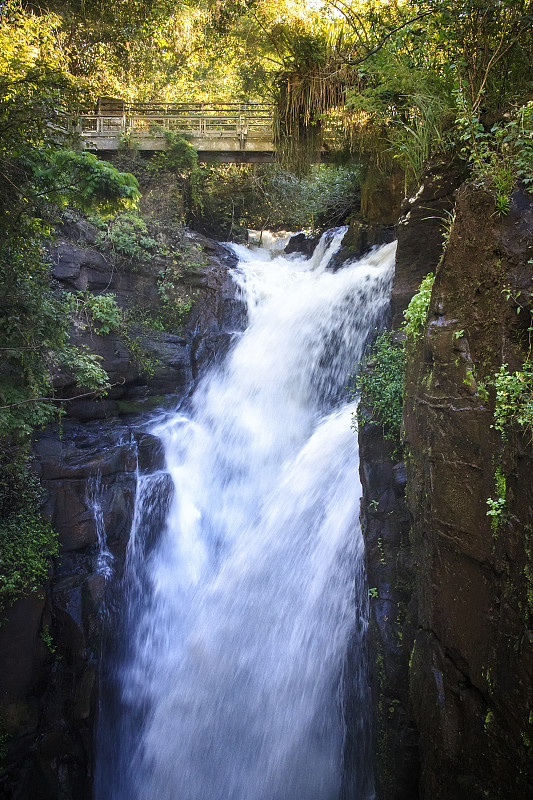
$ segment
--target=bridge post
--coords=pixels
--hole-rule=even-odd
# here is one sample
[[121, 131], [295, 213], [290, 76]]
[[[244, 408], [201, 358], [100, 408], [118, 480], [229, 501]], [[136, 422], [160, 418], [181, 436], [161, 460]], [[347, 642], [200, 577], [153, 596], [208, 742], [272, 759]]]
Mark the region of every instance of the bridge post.
[[240, 113], [238, 120], [238, 130], [240, 149], [244, 152], [246, 144], [246, 139], [248, 131], [246, 116]]

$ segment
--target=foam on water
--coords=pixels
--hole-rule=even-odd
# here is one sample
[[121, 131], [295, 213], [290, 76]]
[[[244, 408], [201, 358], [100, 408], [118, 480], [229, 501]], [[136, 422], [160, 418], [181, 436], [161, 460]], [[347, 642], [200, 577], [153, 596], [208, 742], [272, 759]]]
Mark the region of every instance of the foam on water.
[[[312, 258], [282, 255], [278, 249], [234, 247], [240, 261], [233, 277], [248, 307], [249, 326], [233, 347], [224, 365], [207, 374], [195, 394], [191, 414], [176, 413], [156, 425], [153, 431], [165, 442], [168, 481], [174, 486], [157, 543], [148, 555], [139, 545], [138, 530], [129, 569], [137, 571], [136, 590], [129, 592], [128, 642], [115, 675], [123, 720], [113, 722], [113, 737], [101, 723], [97, 800], [334, 800], [339, 797], [343, 764], [344, 720], [342, 710], [343, 674], [350, 640], [355, 653], [364, 631], [365, 591], [361, 552], [357, 439], [350, 427], [354, 406], [345, 387], [371, 332], [386, 311], [393, 269], [394, 245], [387, 245], [333, 273], [326, 268], [345, 234], [342, 229], [323, 237]], [[360, 706], [361, 755], [352, 778], [356, 800], [372, 797], [372, 775], [366, 759], [366, 690], [364, 666], [358, 666], [353, 689]], [[139, 494], [136, 526], [150, 529], [150, 494], [145, 487]]]

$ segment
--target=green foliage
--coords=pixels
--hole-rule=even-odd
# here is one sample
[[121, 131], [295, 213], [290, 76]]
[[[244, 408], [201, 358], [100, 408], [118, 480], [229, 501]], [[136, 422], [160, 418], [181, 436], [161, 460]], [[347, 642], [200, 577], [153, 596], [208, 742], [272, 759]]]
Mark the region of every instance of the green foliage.
[[149, 164], [149, 169], [156, 174], [163, 172], [171, 172], [182, 175], [189, 174], [197, 169], [198, 163], [198, 155], [196, 151], [184, 137], [168, 130], [162, 129], [158, 126], [154, 126], [156, 130], [162, 130], [165, 140], [165, 150], [154, 155]]
[[48, 161], [43, 164], [36, 164], [34, 175], [36, 182], [48, 192], [49, 200], [61, 207], [71, 206], [87, 213], [96, 210], [104, 214], [116, 213], [119, 209], [134, 209], [138, 205], [140, 194], [137, 180], [132, 174], [120, 172], [109, 163], [98, 158], [95, 154], [65, 149], [51, 151]]
[[[198, 247], [184, 239], [182, 230], [176, 226], [166, 231], [170, 244], [160, 244], [151, 236], [145, 220], [135, 214], [122, 214], [107, 224], [101, 242], [110, 242], [115, 252], [132, 259], [146, 260], [157, 255], [163, 262], [156, 279], [160, 303], [156, 307], [142, 308], [135, 304], [127, 309], [122, 309], [117, 305], [115, 296], [111, 293], [96, 295], [86, 292], [69, 293], [68, 297], [71, 307], [97, 334], [105, 335], [113, 331], [117, 332], [140, 371], [148, 377], [152, 377], [160, 360], [146, 345], [143, 330], [148, 329], [162, 333], [180, 331], [193, 305], [194, 298], [182, 281], [183, 273], [204, 266]], [[106, 376], [95, 357], [86, 352], [88, 378], [92, 378], [92, 383], [84, 384], [105, 391], [108, 385], [98, 381], [99, 373]], [[155, 223], [150, 226], [158, 229]]]
[[496, 492], [496, 498], [487, 498], [486, 502], [488, 507], [486, 514], [490, 519], [491, 528], [495, 536], [498, 531], [504, 523], [506, 518], [506, 506], [507, 508], [506, 498], [507, 492], [506, 477], [500, 464], [496, 469], [494, 477]]
[[78, 385], [95, 393], [95, 396], [99, 395], [106, 394], [110, 387], [109, 378], [105, 370], [101, 367], [100, 363], [102, 357], [90, 352], [89, 348], [85, 345], [80, 347], [67, 347], [60, 353], [60, 362], [63, 368], [70, 372], [76, 380]]
[[399, 336], [390, 331], [383, 331], [377, 337], [364, 360], [360, 363], [356, 376], [356, 392], [360, 393], [362, 401], [358, 409], [354, 427], [372, 421], [382, 426], [384, 437], [397, 447], [400, 441], [403, 412], [403, 396], [406, 359], [422, 332], [427, 316], [434, 276], [431, 272], [423, 279], [418, 292], [412, 299], [404, 315], [405, 319]]
[[50, 567], [50, 559], [58, 553], [57, 536], [39, 509], [41, 501], [41, 490], [36, 477], [30, 472], [28, 460], [21, 451], [4, 450], [0, 457], [0, 606], [4, 606], [21, 595], [35, 591], [43, 586], [48, 578]]
[[148, 378], [153, 377], [159, 362], [156, 356], [149, 352], [143, 341], [143, 337], [136, 333], [133, 325], [129, 325], [124, 327], [121, 333], [121, 337], [132, 358], [140, 372]]
[[487, 731], [494, 723], [495, 717], [493, 711], [489, 708], [486, 714], [484, 724], [484, 730]]
[[88, 385], [102, 389], [106, 384], [105, 375], [93, 357], [85, 352], [77, 352], [68, 344], [69, 304], [52, 286], [46, 252], [52, 237], [52, 227], [61, 211], [68, 205], [83, 210], [98, 210], [105, 213], [135, 206], [140, 195], [134, 176], [120, 172], [94, 155], [73, 149], [66, 116], [80, 101], [81, 88], [71, 73], [65, 52], [60, 15], [47, 12], [38, 13], [27, 10], [18, 2], [6, 2], [0, 10], [0, 417], [0, 439], [23, 441], [33, 429], [50, 422], [58, 408], [51, 399], [53, 370], [64, 363]]
[[[500, 432], [503, 442], [507, 441], [510, 429], [514, 424], [520, 427], [533, 438], [533, 368], [528, 357], [525, 361], [522, 370], [518, 370], [513, 373], [509, 372], [507, 364], [503, 364], [495, 374], [487, 379], [481, 387], [483, 397], [487, 397], [487, 387], [493, 387], [495, 391], [494, 428]], [[493, 534], [497, 536], [499, 530], [507, 518], [507, 482], [502, 466], [498, 465], [494, 475], [495, 487], [495, 496], [487, 499], [487, 515], [490, 519]]]
[[[81, 385], [102, 392], [109, 386], [107, 375], [98, 362], [97, 357], [68, 343], [68, 330], [72, 300], [57, 294], [51, 289], [47, 264], [42, 249], [42, 227], [28, 223], [21, 229], [28, 234], [25, 238], [14, 233], [2, 242], [0, 236], [0, 327], [2, 331], [0, 346], [0, 437], [15, 436], [21, 441], [35, 429], [49, 423], [58, 412], [57, 406], [52, 399], [52, 372], [59, 364], [69, 369]], [[103, 333], [112, 320], [113, 309], [101, 305], [97, 300], [91, 312], [99, 330]]]
[[263, 230], [267, 228], [294, 230], [324, 228], [338, 225], [360, 208], [360, 169], [320, 165], [313, 166], [307, 175], [301, 178], [277, 165], [232, 165], [200, 166], [196, 177], [196, 194], [199, 214], [203, 223], [208, 223], [223, 238], [231, 239], [245, 237], [247, 229]]
[[[370, 421], [376, 422], [382, 426], [385, 438], [395, 444], [399, 441], [402, 422], [404, 374], [405, 366], [405, 356], [402, 344], [395, 340], [393, 332], [384, 331], [379, 334], [371, 348], [367, 357], [362, 363], [356, 378], [356, 390], [361, 393], [363, 401], [357, 416], [358, 425], [363, 425]], [[366, 408], [370, 408], [370, 417], [367, 416]]]
[[409, 186], [419, 181], [428, 164], [434, 156], [448, 153], [453, 145], [454, 104], [452, 91], [453, 83], [450, 68], [443, 64], [437, 71], [428, 67], [427, 53], [421, 52], [424, 45], [419, 35], [408, 48], [405, 39], [401, 36], [394, 41], [396, 49], [385, 49], [359, 67], [359, 82], [347, 91], [347, 105], [348, 123], [351, 127], [352, 146], [363, 151], [365, 158], [389, 170], [396, 164], [404, 170]]
[[[178, 4], [163, 0], [144, 3], [126, 0], [112, 8], [90, 0], [75, 4], [49, 0], [46, 10], [9, 1], [2, 6], [0, 46], [17, 77], [36, 68], [46, 71], [46, 83], [74, 99], [90, 113], [93, 97], [106, 94], [127, 99], [173, 101], [270, 99], [278, 105], [278, 141], [289, 148], [294, 162], [299, 164], [307, 142], [314, 154], [324, 142], [329, 151], [351, 145], [352, 153], [390, 165], [395, 158], [415, 180], [434, 156], [450, 155], [454, 148], [454, 122], [463, 113], [456, 100], [459, 93], [477, 119], [521, 105], [530, 98], [533, 67], [530, 55], [533, 41], [531, 0], [427, 0], [404, 2], [346, 0], [339, 5], [335, 0], [324, 0], [322, 7], [283, 0], [184, 1]], [[181, 147], [171, 140], [177, 170], [183, 170]], [[28, 81], [26, 94], [33, 95]]]
[[429, 273], [421, 283], [418, 291], [411, 300], [408, 307], [404, 313], [405, 321], [403, 327], [405, 333], [408, 346], [414, 344], [423, 332], [423, 328], [426, 322], [434, 279], [435, 277], [433, 273]]
[[78, 314], [83, 313], [91, 326], [97, 334], [104, 335], [119, 329], [122, 322], [122, 311], [116, 301], [116, 296], [112, 293], [105, 293], [97, 295], [85, 290], [85, 292], [67, 293], [65, 298], [73, 311]]
[[51, 655], [57, 660], [61, 660], [61, 656], [57, 655], [57, 646], [53, 638], [48, 625], [44, 625], [41, 631], [41, 638], [48, 650]]
[[105, 293], [101, 295], [89, 295], [85, 300], [85, 304], [92, 316], [96, 331], [99, 334], [104, 335], [118, 329], [120, 325], [122, 316], [121, 311], [116, 302], [116, 297], [111, 293]]
[[0, 438], [8, 434], [26, 436], [33, 428], [48, 423], [56, 410], [47, 397], [51, 389], [51, 368], [66, 345], [68, 318], [66, 307], [50, 288], [48, 270], [43, 251], [43, 227], [37, 221], [22, 223], [18, 231], [0, 231]]
[[495, 388], [496, 392], [494, 419], [494, 428], [499, 431], [505, 441], [509, 427], [513, 424], [519, 424], [529, 435], [533, 435], [533, 365], [526, 359], [522, 370], [518, 370], [513, 373], [509, 372], [507, 364], [503, 364], [497, 373], [487, 380], [486, 384]]
[[138, 305], [132, 305], [125, 313], [125, 321], [131, 326], [144, 328], [161, 333], [165, 331], [165, 327], [157, 314]]
[[366, 159], [390, 170], [396, 160], [405, 170], [408, 185], [416, 184], [431, 159], [451, 159], [457, 148], [456, 119], [463, 114], [459, 97], [476, 119], [487, 118], [529, 100], [533, 70], [530, 54], [533, 43], [532, 3], [513, 0], [423, 0], [408, 3], [368, 2], [326, 0], [325, 6], [330, 6], [337, 11], [313, 29], [308, 48], [284, 57], [284, 67], [279, 72], [279, 100], [281, 121], [297, 140], [303, 138], [305, 128], [309, 137], [316, 139], [317, 124], [322, 138], [329, 142], [328, 135], [343, 119], [348, 147]]
[[[164, 264], [157, 276], [157, 288], [161, 303], [160, 308], [149, 310], [135, 307], [125, 312], [118, 307], [115, 297], [110, 293], [95, 295], [87, 292], [68, 295], [78, 313], [85, 313], [88, 323], [101, 335], [114, 330], [129, 342], [128, 347], [143, 370], [153, 373], [155, 365], [143, 350], [141, 341], [130, 328], [137, 325], [161, 331], [175, 331], [181, 328], [193, 305], [193, 297], [181, 281], [184, 272], [196, 269], [204, 265], [197, 248], [184, 240], [181, 229], [172, 230], [171, 245], [161, 244], [150, 234], [147, 223], [136, 213], [119, 214], [107, 223], [105, 230], [100, 233], [99, 240], [100, 245], [110, 244], [114, 255], [128, 258], [134, 269], [136, 261], [146, 261], [157, 256], [164, 259]], [[151, 226], [157, 230], [155, 223]]]
[[111, 246], [112, 252], [130, 260], [147, 260], [152, 257], [157, 250], [157, 241], [148, 234], [148, 229], [145, 221], [136, 212], [128, 212], [116, 215], [107, 223], [107, 229], [99, 234], [97, 242], [101, 246], [107, 244]]
[[169, 264], [165, 269], [160, 272], [157, 282], [159, 295], [162, 303], [162, 309], [159, 318], [165, 330], [179, 330], [187, 318], [193, 304], [193, 300], [180, 284], [181, 274], [177, 268], [177, 264]]
[[498, 217], [509, 213], [511, 193], [517, 182], [521, 181], [527, 189], [533, 182], [533, 102], [530, 102], [508, 115], [508, 120], [493, 124], [488, 130], [476, 115], [466, 110], [458, 119], [459, 140], [462, 144], [461, 153], [470, 163], [474, 176], [495, 193], [495, 210]]

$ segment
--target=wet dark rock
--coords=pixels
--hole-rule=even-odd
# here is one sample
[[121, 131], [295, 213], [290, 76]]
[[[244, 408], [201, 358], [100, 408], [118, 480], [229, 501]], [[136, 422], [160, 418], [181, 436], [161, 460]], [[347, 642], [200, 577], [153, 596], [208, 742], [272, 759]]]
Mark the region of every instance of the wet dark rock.
[[111, 266], [106, 258], [102, 253], [90, 248], [84, 248], [69, 242], [60, 242], [54, 252], [54, 256], [52, 273], [54, 278], [64, 284], [68, 289], [82, 291], [88, 290], [93, 291], [103, 290], [108, 287], [111, 270]]
[[409, 546], [410, 517], [405, 502], [405, 465], [392, 457], [392, 445], [384, 439], [381, 427], [367, 424], [359, 428], [360, 465], [363, 494], [361, 521], [365, 544], [365, 556], [370, 598], [370, 625], [368, 638], [371, 692], [374, 717], [373, 744], [377, 797], [389, 800], [412, 800], [416, 799], [419, 771], [418, 732], [411, 719], [409, 701], [408, 658], [414, 634], [410, 622], [412, 612], [411, 599], [414, 577], [414, 566]]
[[301, 232], [291, 236], [284, 250], [285, 254], [298, 253], [304, 255], [308, 258], [312, 256], [320, 238], [320, 236], [309, 235]]
[[[120, 576], [133, 517], [136, 484], [138, 439], [145, 470], [157, 462], [157, 449], [148, 434], [111, 420], [103, 425], [97, 421], [85, 424], [66, 419], [60, 434], [56, 427], [48, 428], [35, 443], [35, 465], [45, 492], [44, 510], [52, 520], [59, 533], [61, 548], [50, 586], [34, 597], [21, 600], [6, 612], [7, 621], [0, 629], [0, 645], [5, 654], [0, 679], [3, 708], [11, 709], [9, 731], [13, 736], [7, 755], [8, 769], [0, 786], [4, 797], [25, 800], [40, 797], [89, 798], [91, 794], [91, 776], [93, 753], [93, 731], [98, 699], [98, 660], [101, 652], [107, 584], [99, 563], [100, 545], [96, 521], [98, 516], [102, 524], [100, 536], [104, 538], [113, 560], [109, 562], [115, 576]], [[144, 420], [137, 418], [136, 424], [142, 426]], [[148, 456], [150, 442], [153, 452]]]
[[[59, 426], [50, 426], [37, 437], [34, 447], [35, 466], [45, 493], [43, 509], [58, 531], [61, 549], [48, 587], [4, 610], [5, 621], [0, 627], [0, 696], [6, 728], [10, 736], [4, 772], [0, 773], [0, 795], [7, 800], [89, 800], [92, 794], [93, 741], [99, 691], [98, 664], [101, 652], [107, 603], [114, 599], [102, 562], [102, 547], [110, 552], [105, 561], [117, 586], [120, 580], [133, 517], [138, 471], [149, 482], [156, 502], [150, 520], [150, 532], [141, 532], [147, 554], [159, 537], [174, 490], [170, 476], [163, 471], [165, 463], [162, 443], [148, 431], [151, 410], [174, 406], [188, 395], [204, 368], [225, 353], [246, 321], [246, 312], [229, 273], [237, 259], [230, 249], [190, 231], [185, 238], [199, 249], [200, 266], [184, 274], [183, 284], [195, 294], [195, 303], [183, 331], [171, 332], [152, 331], [143, 326], [130, 326], [153, 370], [143, 367], [131, 351], [131, 344], [117, 332], [101, 336], [80, 324], [71, 331], [71, 341], [99, 355], [113, 385], [105, 399], [86, 396], [67, 372], [56, 374], [54, 383], [58, 396], [74, 398], [65, 404], [67, 414]], [[98, 230], [86, 221], [68, 218], [61, 223], [52, 256], [54, 279], [61, 288], [71, 291], [111, 291], [124, 309], [159, 309], [157, 278], [166, 263], [163, 257], [131, 264], [121, 261], [113, 264], [109, 254], [96, 248]]]
[[[493, 398], [479, 391], [479, 382], [492, 376], [504, 362], [511, 372], [522, 367], [527, 348], [524, 315], [516, 313], [516, 296], [530, 298], [533, 206], [532, 198], [515, 192], [508, 216], [496, 218], [493, 195], [474, 183], [457, 190], [456, 218], [443, 260], [437, 253], [439, 236], [430, 234], [422, 248], [422, 208], [404, 222], [398, 245], [398, 271], [395, 298], [397, 318], [423, 274], [438, 266], [425, 333], [407, 367], [404, 415], [406, 466], [394, 463], [379, 430], [365, 425], [360, 431], [361, 473], [364, 490], [362, 509], [371, 605], [369, 646], [373, 697], [377, 721], [375, 737], [377, 800], [481, 800], [531, 797], [533, 789], [533, 764], [531, 757], [533, 692], [532, 599], [529, 575], [533, 574], [532, 448], [529, 438], [516, 429], [504, 440], [493, 427]], [[498, 464], [506, 477], [506, 515], [497, 531], [492, 530], [485, 500], [495, 496], [495, 471]], [[433, 240], [433, 250], [417, 263], [408, 264]], [[444, 181], [434, 199], [444, 201], [449, 194]]]
[[152, 434], [142, 432], [136, 435], [138, 459], [138, 467], [141, 473], [146, 473], [155, 472], [164, 469], [165, 465], [165, 459], [164, 446], [160, 439]]
[[[227, 350], [231, 341], [228, 331], [243, 330], [246, 318], [246, 311], [238, 296], [229, 272], [237, 260], [232, 250], [195, 232], [187, 232], [187, 243], [196, 247], [203, 265], [184, 272], [180, 283], [193, 295], [194, 303], [187, 322], [180, 332], [161, 331], [131, 323], [126, 337], [122, 331], [98, 335], [82, 319], [70, 334], [72, 342], [98, 355], [112, 385], [106, 399], [94, 401], [90, 396], [79, 399], [80, 391], [73, 376], [66, 372], [55, 374], [54, 386], [62, 398], [76, 398], [64, 405], [68, 415], [82, 422], [107, 418], [121, 412], [113, 401], [167, 395], [186, 396], [204, 367]], [[168, 265], [166, 257], [160, 256], [134, 262], [118, 261], [108, 253], [87, 245], [91, 235], [84, 236], [82, 221], [63, 225], [61, 232], [74, 235], [72, 239], [60, 239], [51, 252], [54, 277], [63, 288], [73, 291], [113, 292], [118, 304], [131, 314], [151, 312], [157, 317], [161, 304], [157, 281], [160, 274]]]
[[397, 328], [403, 321], [403, 312], [425, 276], [431, 272], [435, 272], [443, 251], [445, 232], [451, 224], [451, 217], [455, 203], [455, 192], [464, 179], [464, 168], [460, 165], [453, 169], [438, 167], [428, 171], [418, 192], [412, 197], [405, 200], [402, 206], [402, 215], [396, 225], [396, 237], [398, 242], [395, 275], [391, 301], [393, 319], [392, 326]]
[[39, 635], [45, 604], [45, 592], [36, 592], [29, 596], [18, 599], [10, 608], [0, 628], [0, 652], [2, 652], [2, 669], [0, 673], [0, 696], [2, 700], [4, 722], [9, 726], [13, 714], [18, 720], [24, 711], [19, 705], [26, 699], [34, 677], [34, 673], [44, 655], [44, 645]]
[[[500, 219], [494, 215], [494, 196], [474, 184], [461, 187], [457, 194], [457, 213], [446, 254], [436, 276], [425, 336], [407, 372], [405, 430], [410, 456], [408, 464], [408, 494], [413, 521], [412, 536], [413, 555], [418, 565], [416, 587], [419, 600], [410, 678], [410, 696], [414, 719], [420, 731], [422, 765], [421, 798], [504, 798], [530, 796], [533, 789], [533, 763], [531, 758], [533, 691], [533, 658], [526, 641], [533, 624], [529, 578], [533, 555], [530, 533], [533, 529], [531, 444], [518, 429], [504, 441], [492, 426], [492, 399], [478, 393], [478, 381], [489, 377], [505, 362], [511, 371], [521, 368], [528, 347], [512, 296], [505, 300], [505, 287], [512, 287], [511, 295], [531, 291], [531, 273], [527, 266], [533, 242], [533, 204], [531, 197], [515, 193], [509, 215]], [[486, 500], [495, 496], [495, 470], [498, 464], [506, 476], [506, 519], [496, 532], [491, 529]]]
[[361, 219], [355, 219], [349, 223], [348, 230], [343, 240], [341, 249], [334, 257], [333, 262], [335, 266], [339, 266], [348, 260], [355, 260], [363, 257], [375, 247], [392, 242], [396, 237], [394, 224], [369, 223]]
[[97, 226], [85, 219], [80, 219], [75, 216], [71, 216], [67, 213], [58, 225], [58, 232], [64, 239], [75, 242], [81, 246], [95, 246], [100, 232]]
[[361, 189], [361, 220], [368, 226], [394, 226], [398, 218], [402, 201], [405, 195], [405, 176], [401, 169], [391, 172], [383, 171], [375, 165], [368, 165]]
[[174, 497], [174, 485], [170, 474], [165, 472], [156, 472], [145, 477], [149, 482], [149, 486], [152, 502], [146, 525], [142, 525], [137, 533], [137, 540], [146, 557], [158, 542], [165, 525], [171, 503]]
[[407, 479], [405, 464], [403, 462], [396, 464], [393, 468], [393, 479], [395, 494], [402, 496], [404, 496]]
[[[364, 425], [359, 432], [361, 481], [363, 485], [362, 521], [370, 596], [369, 660], [374, 714], [376, 722], [374, 733], [374, 753], [377, 797], [381, 800], [413, 800], [417, 798], [420, 773], [419, 730], [412, 715], [409, 691], [409, 660], [416, 632], [416, 557], [411, 550], [410, 535], [411, 520], [405, 497], [407, 477], [405, 462], [396, 460], [391, 444], [384, 440], [381, 427]], [[455, 203], [454, 192], [461, 180], [459, 173], [443, 174], [437, 171], [427, 175], [423, 185], [415, 197], [405, 201], [402, 207], [403, 216], [397, 226], [398, 244], [392, 303], [394, 318], [393, 328], [403, 321], [403, 311], [425, 275], [436, 268], [442, 254], [442, 220]], [[447, 342], [452, 342], [452, 331], [444, 334]], [[359, 233], [356, 226], [351, 237]]]

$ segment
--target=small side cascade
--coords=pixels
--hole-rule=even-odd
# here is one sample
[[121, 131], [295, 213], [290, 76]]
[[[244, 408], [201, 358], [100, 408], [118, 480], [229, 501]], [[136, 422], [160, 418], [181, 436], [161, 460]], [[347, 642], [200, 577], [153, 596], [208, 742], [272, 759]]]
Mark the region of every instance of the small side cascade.
[[94, 517], [98, 544], [96, 564], [96, 572], [102, 575], [106, 581], [110, 579], [113, 573], [113, 564], [114, 558], [108, 547], [103, 508], [103, 491], [101, 477], [102, 476], [98, 475], [88, 481], [87, 502]]

